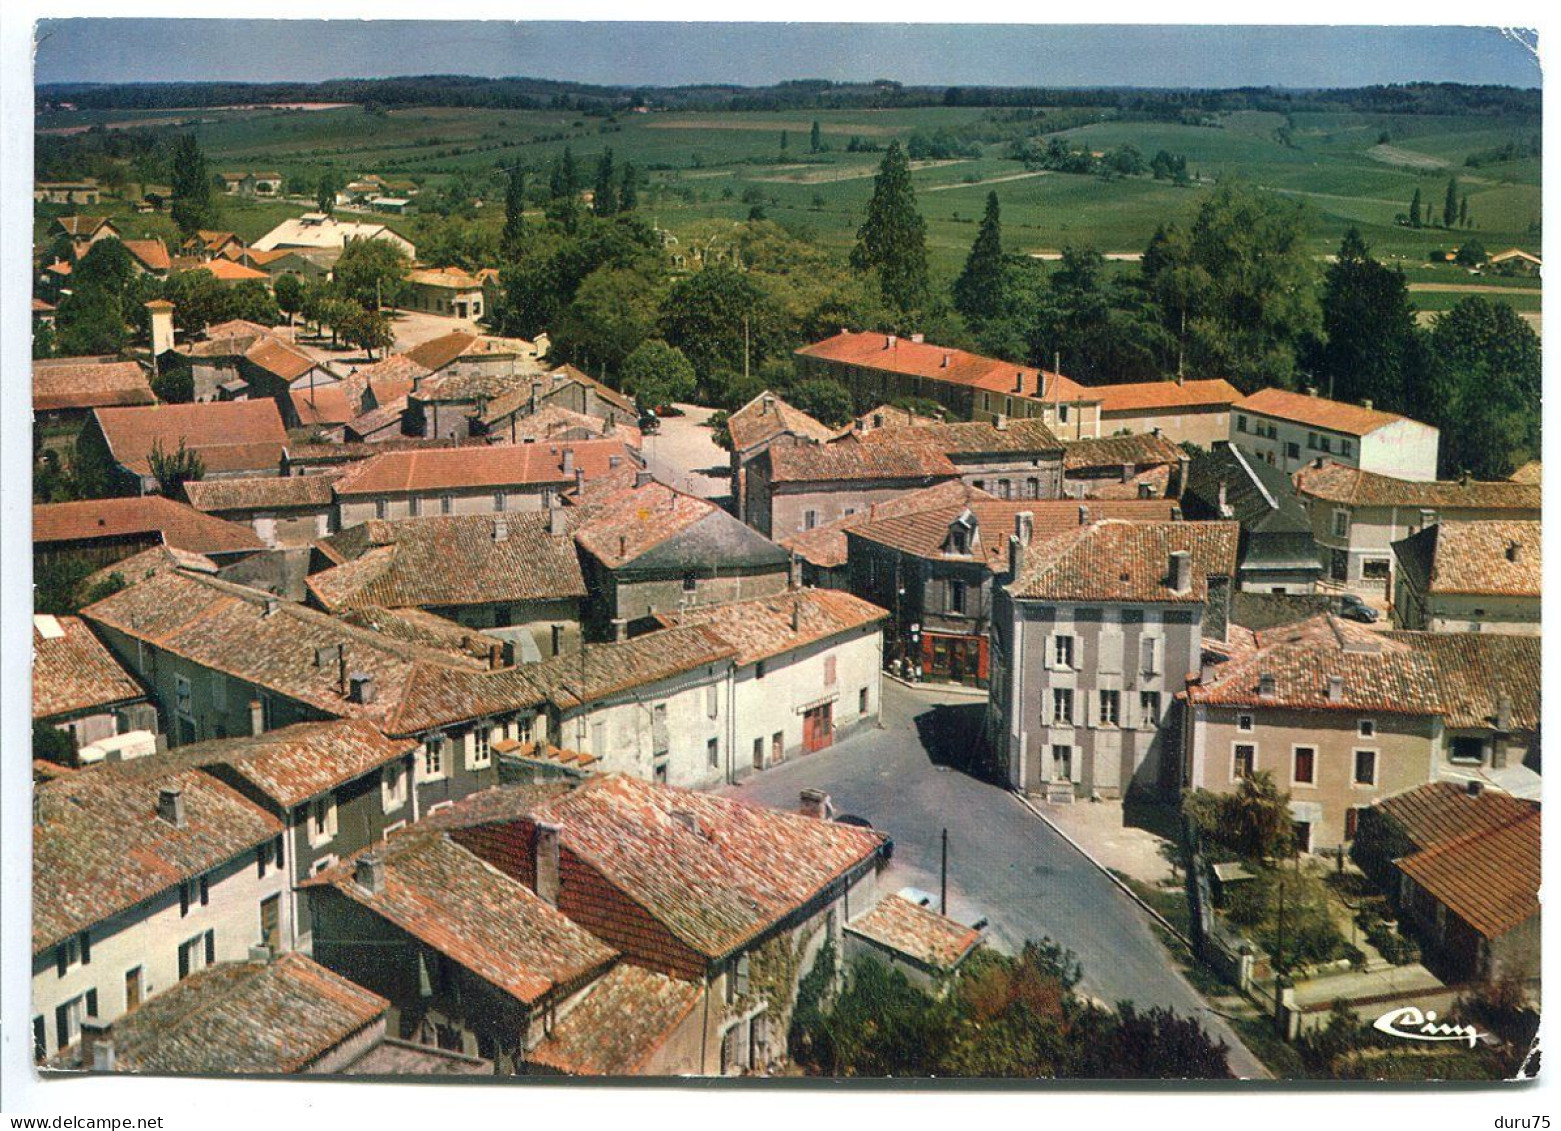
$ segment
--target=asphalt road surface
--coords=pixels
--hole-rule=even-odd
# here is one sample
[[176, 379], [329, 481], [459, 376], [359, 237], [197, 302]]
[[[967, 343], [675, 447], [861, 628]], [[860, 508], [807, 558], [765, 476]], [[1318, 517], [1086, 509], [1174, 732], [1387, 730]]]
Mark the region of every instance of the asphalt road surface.
[[727, 789], [728, 794], [778, 808], [795, 809], [801, 788], [817, 787], [829, 792], [838, 813], [861, 815], [895, 839], [894, 858], [882, 890], [913, 886], [938, 895], [942, 829], [949, 829], [948, 912], [963, 921], [985, 915], [989, 942], [1014, 952], [1027, 940], [1048, 937], [1072, 950], [1082, 962], [1081, 992], [1110, 1005], [1128, 999], [1140, 1006], [1160, 1005], [1198, 1019], [1230, 1047], [1230, 1065], [1239, 1077], [1270, 1075], [1184, 978], [1140, 907], [1008, 791], [959, 769], [978, 744], [984, 701], [926, 688], [908, 688], [885, 678], [883, 686], [883, 729], [850, 736], [832, 749], [794, 759]]

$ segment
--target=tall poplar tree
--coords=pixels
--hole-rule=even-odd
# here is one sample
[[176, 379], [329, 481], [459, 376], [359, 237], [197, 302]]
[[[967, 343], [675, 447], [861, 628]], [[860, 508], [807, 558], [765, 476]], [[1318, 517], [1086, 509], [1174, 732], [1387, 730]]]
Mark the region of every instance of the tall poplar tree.
[[519, 258], [524, 234], [524, 173], [517, 163], [507, 171], [505, 203], [505, 219], [501, 237], [501, 250], [505, 260], [512, 261]]
[[1414, 192], [1410, 206], [1409, 217], [1410, 227], [1419, 229], [1422, 225], [1422, 196], [1420, 188], [1417, 186]]
[[822, 143], [821, 126], [819, 122], [815, 120], [811, 125], [810, 138], [810, 151], [813, 153], [819, 153], [822, 149]]
[[637, 207], [637, 174], [632, 162], [624, 162], [621, 185], [618, 202], [618, 208], [620, 212], [631, 212]]
[[610, 216], [618, 212], [617, 185], [614, 175], [612, 150], [609, 146], [604, 151], [598, 163], [593, 196], [593, 210], [597, 216]]
[[215, 213], [212, 191], [211, 174], [206, 160], [192, 134], [182, 134], [176, 143], [172, 157], [172, 183], [173, 197], [170, 210], [173, 218], [183, 233], [188, 235], [211, 224]]
[[897, 139], [891, 142], [875, 179], [874, 191], [849, 262], [856, 271], [877, 271], [884, 300], [903, 314], [922, 308], [928, 297], [928, 272], [925, 221], [917, 209], [908, 160]]
[[1451, 229], [1455, 226], [1458, 216], [1458, 203], [1459, 199], [1457, 178], [1452, 176], [1448, 183], [1445, 196], [1442, 215], [1444, 228]]
[[953, 296], [955, 306], [966, 319], [973, 323], [981, 323], [1000, 316], [1006, 305], [1006, 275], [1002, 244], [999, 200], [995, 191], [989, 193], [983, 218], [961, 274], [954, 283]]

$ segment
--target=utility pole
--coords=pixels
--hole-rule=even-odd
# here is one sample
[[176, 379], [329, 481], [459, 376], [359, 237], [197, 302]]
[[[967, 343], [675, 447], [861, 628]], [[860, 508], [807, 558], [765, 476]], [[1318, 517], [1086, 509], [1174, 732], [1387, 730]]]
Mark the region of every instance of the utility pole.
[[745, 311], [743, 320], [744, 328], [744, 375], [745, 381], [750, 375], [750, 321], [749, 314]]
[[940, 912], [946, 916], [948, 911], [947, 904], [948, 841], [948, 831], [946, 827], [942, 830], [941, 843], [942, 849], [940, 875]]

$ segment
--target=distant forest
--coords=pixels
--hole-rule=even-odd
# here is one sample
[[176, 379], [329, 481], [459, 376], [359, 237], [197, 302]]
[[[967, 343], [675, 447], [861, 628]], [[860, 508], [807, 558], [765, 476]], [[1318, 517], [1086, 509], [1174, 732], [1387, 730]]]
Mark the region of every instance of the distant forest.
[[1289, 113], [1351, 111], [1402, 114], [1539, 114], [1541, 91], [1500, 86], [1430, 83], [1319, 90], [1293, 90], [1259, 87], [1229, 89], [1075, 88], [956, 86], [908, 86], [885, 79], [861, 84], [799, 79], [766, 87], [703, 85], [672, 87], [613, 87], [528, 78], [483, 78], [453, 74], [394, 78], [264, 83], [201, 82], [197, 83], [45, 84], [34, 95], [40, 110], [65, 101], [83, 109], [160, 109], [279, 102], [348, 102], [388, 108], [437, 106], [532, 110], [560, 109], [605, 115], [641, 106], [660, 109], [741, 111], [911, 108], [933, 106], [1006, 107], [1109, 107], [1136, 119], [1178, 121], [1212, 113], [1249, 110]]

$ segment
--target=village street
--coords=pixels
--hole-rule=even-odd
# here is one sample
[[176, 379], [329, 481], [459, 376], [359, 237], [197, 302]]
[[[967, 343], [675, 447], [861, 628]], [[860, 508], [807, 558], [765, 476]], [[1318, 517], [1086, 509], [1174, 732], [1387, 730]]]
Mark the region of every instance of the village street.
[[979, 741], [984, 699], [935, 688], [908, 688], [885, 678], [883, 686], [883, 729], [848, 738], [833, 748], [794, 760], [727, 789], [728, 794], [775, 807], [795, 809], [801, 788], [816, 787], [829, 792], [838, 813], [863, 816], [895, 839], [893, 864], [885, 879], [886, 891], [911, 886], [938, 895], [941, 830], [949, 829], [949, 913], [960, 919], [988, 918], [987, 939], [1003, 950], [1016, 950], [1025, 940], [1048, 937], [1072, 950], [1083, 961], [1082, 992], [1109, 1005], [1127, 999], [1142, 1007], [1160, 1005], [1200, 1019], [1208, 1030], [1231, 1046], [1230, 1065], [1239, 1077], [1266, 1077], [1268, 1072], [1182, 976], [1140, 909], [1088, 861], [1006, 790], [955, 768]]

